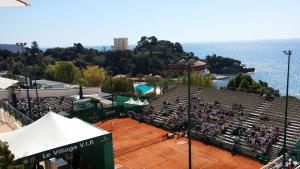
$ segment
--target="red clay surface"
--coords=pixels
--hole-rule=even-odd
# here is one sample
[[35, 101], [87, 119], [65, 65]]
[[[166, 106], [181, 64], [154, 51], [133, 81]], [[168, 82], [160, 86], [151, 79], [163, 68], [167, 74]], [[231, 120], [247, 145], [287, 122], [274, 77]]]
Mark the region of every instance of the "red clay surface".
[[[115, 168], [118, 169], [184, 169], [188, 168], [188, 147], [186, 138], [182, 138], [178, 139], [174, 138], [153, 144], [127, 153], [119, 156], [115, 158]], [[256, 161], [238, 155], [234, 156], [229, 152], [209, 145], [206, 145], [198, 141], [192, 141], [192, 161], [193, 169], [257, 169], [263, 166], [263, 165]], [[163, 135], [168, 132], [144, 123], [140, 123], [131, 119], [114, 119], [102, 123], [98, 123], [97, 125], [107, 130], [112, 132], [114, 151], [116, 151], [145, 141], [155, 137]]]

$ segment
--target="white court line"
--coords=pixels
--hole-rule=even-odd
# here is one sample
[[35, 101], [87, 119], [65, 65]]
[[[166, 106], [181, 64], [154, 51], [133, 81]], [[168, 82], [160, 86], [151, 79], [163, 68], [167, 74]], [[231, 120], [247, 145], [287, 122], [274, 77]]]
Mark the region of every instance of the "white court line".
[[[205, 154], [206, 157], [202, 157], [198, 155], [198, 153], [193, 151], [192, 154], [195, 154], [197, 158], [201, 159], [202, 160], [212, 164], [213, 163], [217, 161], [216, 159], [211, 159], [207, 158], [207, 154], [206, 156]], [[184, 154], [188, 154], [188, 152], [186, 152], [186, 151], [176, 147], [170, 145], [166, 143], [163, 144], [166, 144], [168, 147], [179, 150], [180, 151], [186, 153]], [[213, 160], [215, 161], [210, 161]]]
[[[150, 165], [148, 165], [145, 167], [143, 168], [147, 169], [145, 168], [150, 167], [154, 165], [155, 164], [159, 164], [164, 162], [168, 160], [168, 158], [165, 158], [159, 155], [160, 154], [157, 155], [156, 153], [155, 155], [163, 158], [164, 160], [159, 161], [156, 163], [150, 163]], [[151, 152], [146, 150], [143, 148], [142, 148], [138, 150], [143, 150], [145, 153], [150, 154], [151, 154]]]
[[[192, 153], [196, 155], [196, 159], [197, 158], [208, 163], [208, 164], [205, 165], [198, 169], [203, 169], [212, 165], [216, 163], [219, 160], [206, 158], [208, 156], [206, 155], [203, 156], [207, 156], [205, 157], [203, 157], [199, 156], [199, 153], [195, 152]], [[135, 166], [140, 167], [144, 169], [147, 169], [145, 168], [153, 166], [153, 163], [150, 163], [152, 164], [145, 166], [147, 167], [142, 167], [138, 164], [134, 161], [136, 160], [130, 160], [127, 158], [123, 156], [119, 156], [127, 160], [132, 161], [132, 162]], [[186, 154], [188, 153], [184, 150], [173, 146], [171, 146], [166, 143], [163, 144], [165, 144], [169, 147], [173, 149], [176, 149]], [[163, 163], [164, 162], [170, 159], [168, 158], [164, 158], [163, 156], [164, 160], [162, 160], [156, 163], [157, 164]], [[151, 152], [146, 150], [144, 149], [146, 148], [140, 148], [142, 149], [138, 149], [144, 151], [146, 155], [147, 153], [151, 154]], [[161, 155], [160, 157], [162, 157]], [[159, 157], [159, 154], [158, 155]], [[211, 161], [212, 160], [214, 161]]]
[[215, 162], [205, 165], [199, 169], [203, 169], [212, 165], [216, 163], [216, 160]]
[[[200, 152], [197, 152], [196, 150], [196, 154], [200, 155], [198, 156], [203, 156], [208, 159], [215, 161], [219, 161], [217, 159], [207, 156], [207, 155]], [[181, 147], [185, 144], [180, 144], [182, 145], [178, 145]], [[183, 150], [184, 150], [184, 149], [183, 148]], [[187, 151], [187, 150], [186, 149], [186, 151]]]
[[[198, 169], [204, 169], [216, 163], [218, 160], [207, 156], [207, 155], [193, 151], [193, 154], [196, 155], [196, 158], [206, 162], [209, 163], [205, 165]], [[145, 169], [154, 165], [153, 163], [150, 164], [145, 167], [144, 165], [144, 167], [135, 162], [137, 160], [130, 160], [123, 155], [122, 155], [118, 157], [120, 157], [132, 162], [131, 163], [134, 165], [134, 166]], [[186, 154], [189, 153], [185, 150], [184, 149], [169, 145], [167, 142], [162, 143], [169, 147], [173, 149], [178, 150]], [[156, 163], [154, 164], [159, 164], [164, 162], [170, 159], [162, 156], [159, 157], [161, 157], [165, 160], [160, 160]], [[141, 150], [145, 152], [145, 154], [151, 154], [151, 152], [146, 150], [145, 147], [138, 149]], [[129, 166], [124, 164], [126, 167], [130, 168]], [[120, 163], [119, 161], [119, 163], [123, 165], [123, 163]], [[159, 154], [156, 155], [159, 156]], [[137, 151], [136, 149], [135, 151]]]
[[[134, 128], [130, 129], [126, 128], [121, 130], [132, 132], [130, 133], [134, 133], [134, 135], [143, 135], [144, 137], [144, 139], [151, 139], [154, 137], [145, 137], [148, 135], [146, 133], [140, 132], [139, 132]], [[126, 134], [126, 136], [124, 133], [125, 137], [125, 138], [129, 138], [133, 136], [131, 135]], [[158, 136], [154, 136], [157, 137], [162, 135], [156, 135]]]
[[[132, 168], [125, 164], [120, 162], [120, 160], [118, 163], [125, 166], [126, 167], [130, 169], [132, 169]], [[118, 161], [116, 158], [115, 161]]]
[[123, 128], [123, 129], [132, 131], [133, 132], [139, 134], [143, 133], [138, 131], [139, 128], [135, 128], [130, 126], [126, 128]]
[[133, 162], [134, 165], [141, 168], [146, 169], [144, 168], [132, 160], [130, 160], [122, 155], [118, 157], [121, 157], [129, 161]]

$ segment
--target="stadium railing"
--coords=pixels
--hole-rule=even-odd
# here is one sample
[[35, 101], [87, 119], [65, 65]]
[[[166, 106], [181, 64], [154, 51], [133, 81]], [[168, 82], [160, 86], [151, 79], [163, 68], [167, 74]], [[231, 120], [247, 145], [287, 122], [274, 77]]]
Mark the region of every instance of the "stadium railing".
[[282, 156], [281, 156], [277, 158], [271, 162], [261, 168], [262, 169], [269, 169], [273, 168], [276, 163], [280, 160], [282, 160]]
[[20, 121], [23, 126], [25, 126], [30, 124], [34, 121], [28, 117], [12, 106], [8, 103], [2, 100], [0, 100], [0, 107], [1, 107], [12, 116], [17, 120]]

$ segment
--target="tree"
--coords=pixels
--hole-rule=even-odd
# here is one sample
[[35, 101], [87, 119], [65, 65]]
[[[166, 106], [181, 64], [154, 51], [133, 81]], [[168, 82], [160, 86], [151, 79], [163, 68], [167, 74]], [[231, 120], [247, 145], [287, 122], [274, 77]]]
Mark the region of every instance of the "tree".
[[250, 88], [250, 83], [245, 79], [243, 79], [240, 83], [238, 89], [239, 90], [244, 91], [248, 91]]
[[[213, 87], [213, 83], [211, 77], [209, 76], [204, 76], [198, 75], [200, 74], [194, 71], [192, 71], [191, 74], [191, 85], [205, 87], [209, 88]], [[187, 84], [188, 82], [188, 75], [189, 74], [185, 73], [183, 79], [183, 83]]]
[[74, 43], [73, 47], [75, 50], [75, 52], [80, 53], [82, 53], [84, 50], [84, 48], [82, 44], [80, 43]]
[[132, 92], [132, 83], [129, 79], [125, 78], [116, 78], [112, 79], [112, 91], [111, 88], [110, 79], [107, 79], [104, 84], [103, 86], [103, 90], [108, 92], [119, 93], [125, 93]]
[[[184, 53], [182, 47], [179, 42], [174, 43], [166, 40], [159, 40], [154, 36], [147, 37], [143, 36], [134, 49], [134, 51], [127, 50], [123, 51], [100, 51], [93, 49], [84, 48], [82, 44], [78, 43], [74, 43], [72, 47], [62, 48], [48, 48], [45, 52], [40, 49], [36, 41], [32, 42], [31, 47], [25, 49], [24, 53], [13, 53], [6, 51], [0, 50], [0, 71], [7, 70], [17, 74], [22, 73], [22, 67], [26, 68], [26, 67], [35, 65], [44, 78], [71, 83], [79, 81], [76, 75], [74, 79], [74, 71], [75, 69], [75, 74], [80, 75], [80, 71], [71, 66], [72, 71], [68, 70], [65, 72], [61, 72], [58, 65], [57, 71], [55, 67], [54, 75], [50, 75], [50, 68], [46, 71], [49, 64], [57, 65], [56, 62], [68, 61], [73, 63], [73, 65], [81, 69], [83, 69], [89, 66], [96, 65], [107, 69], [109, 68], [115, 74], [128, 74], [135, 76], [138, 74], [151, 74], [177, 78], [178, 74], [168, 70], [168, 64], [174, 63], [178, 63]], [[67, 76], [66, 80], [62, 78]]]
[[14, 156], [9, 149], [9, 147], [7, 143], [8, 142], [2, 142], [0, 139], [0, 167], [1, 169], [5, 169], [8, 168], [8, 167], [13, 165], [13, 161], [15, 157]]
[[279, 92], [278, 90], [274, 90], [273, 88], [268, 86], [268, 83], [261, 81], [257, 82], [254, 80], [252, 78], [249, 74], [241, 73], [234, 77], [236, 78], [231, 79], [227, 85], [227, 89], [234, 90], [245, 91], [253, 93], [268, 94], [272, 95], [279, 96]]
[[155, 45], [158, 41], [158, 39], [154, 36], [152, 36], [148, 38], [149, 42], [153, 45]]
[[39, 42], [33, 41], [31, 45], [31, 49], [30, 47], [28, 51], [26, 54], [27, 59], [27, 63], [28, 65], [39, 64], [39, 65], [42, 64], [43, 57], [43, 53], [40, 49], [38, 43]]
[[107, 78], [107, 73], [105, 69], [97, 66], [88, 66], [87, 68], [83, 70], [83, 81], [85, 85], [85, 86], [90, 87], [99, 87]]
[[54, 64], [55, 63], [55, 59], [50, 56], [47, 56], [43, 58], [43, 64], [46, 65]]
[[54, 79], [61, 82], [69, 83], [73, 83], [75, 81], [76, 73], [78, 73], [78, 71], [74, 64], [72, 62], [66, 61], [60, 61], [55, 64], [55, 66]]
[[54, 76], [56, 69], [55, 65], [48, 65], [46, 68], [45, 72], [44, 73], [44, 78], [50, 80], [54, 80]]
[[212, 56], [208, 55], [205, 60], [211, 73], [224, 74], [236, 74], [247, 71], [247, 69], [245, 69], [243, 64], [241, 64], [241, 61], [230, 58], [228, 58], [220, 56], [213, 54]]
[[39, 47], [38, 42], [34, 41], [33, 41], [31, 45], [30, 52], [31, 53], [35, 53], [39, 54], [41, 51]]
[[234, 77], [233, 79], [232, 79], [228, 82], [227, 87], [229, 89], [233, 89], [237, 88], [236, 82]]
[[113, 79], [113, 88], [114, 92], [119, 92], [117, 93], [126, 92], [131, 92], [132, 86], [132, 84], [130, 80], [126, 78], [117, 78]]
[[20, 61], [16, 62], [13, 62], [12, 67], [12, 73], [15, 74], [22, 74], [22, 72], [23, 72], [25, 67], [23, 63]]
[[177, 42], [175, 44], [175, 51], [179, 53], [183, 53], [184, 51], [181, 44]]

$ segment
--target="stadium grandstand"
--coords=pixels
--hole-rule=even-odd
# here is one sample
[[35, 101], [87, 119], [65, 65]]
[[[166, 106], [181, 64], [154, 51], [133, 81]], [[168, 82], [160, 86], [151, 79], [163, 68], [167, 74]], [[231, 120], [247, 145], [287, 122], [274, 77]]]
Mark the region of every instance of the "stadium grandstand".
[[[265, 169], [278, 167], [282, 155], [284, 122], [284, 110], [285, 106], [284, 98], [280, 97], [269, 98], [255, 94], [236, 91], [191, 86], [192, 125], [191, 136], [195, 139], [233, 152], [233, 154], [241, 154], [265, 163], [271, 161]], [[27, 125], [39, 119], [51, 111], [58, 113], [63, 112], [74, 112], [73, 105], [72, 95], [78, 95], [80, 89], [37, 89], [39, 96], [37, 101], [36, 89], [29, 89], [30, 98], [28, 99], [25, 89], [16, 89], [17, 104], [14, 107], [10, 95], [9, 90], [3, 91], [0, 99], [0, 106], [11, 112]], [[132, 111], [128, 111], [128, 115], [139, 121], [147, 123], [174, 133], [186, 135], [188, 111], [187, 86], [179, 85], [170, 88], [150, 102], [150, 105], [144, 106], [142, 114]], [[287, 147], [290, 151], [295, 148], [299, 136], [300, 120], [299, 114], [300, 100], [291, 97], [288, 112]], [[83, 94], [87, 94], [100, 93], [100, 88], [84, 88]], [[292, 157], [287, 159], [287, 164], [293, 164]], [[140, 147], [133, 144], [133, 148]], [[144, 143], [148, 146], [148, 141]], [[127, 149], [123, 151], [127, 153]], [[298, 166], [297, 162], [294, 166]], [[130, 151], [132, 147], [129, 147]]]
[[42, 117], [50, 111], [55, 113], [67, 115], [74, 110], [74, 105], [75, 108], [84, 106], [85, 103], [78, 102], [79, 95], [82, 94], [82, 97], [93, 95], [97, 95], [101, 94], [101, 88], [88, 88], [76, 86], [70, 88], [66, 88], [65, 85], [60, 88], [43, 88], [39, 87], [33, 88], [26, 87], [26, 89], [22, 88], [23, 84], [16, 80], [0, 77], [0, 108], [2, 107], [6, 111], [15, 117], [19, 121], [24, 125], [27, 125], [37, 120]]
[[[269, 99], [256, 94], [247, 93], [235, 91], [214, 89], [208, 88], [203, 88], [192, 86], [191, 88], [192, 94], [191, 98], [192, 104], [192, 129], [191, 133], [193, 137], [233, 151], [264, 162], [275, 160], [279, 156], [283, 146], [284, 116], [284, 98], [276, 97]], [[132, 113], [132, 116], [137, 119], [172, 131], [184, 131], [187, 125], [187, 86], [178, 86], [151, 102], [150, 106], [146, 107], [143, 114]], [[300, 101], [296, 99], [290, 99], [290, 104], [288, 112], [287, 145], [288, 149], [293, 148], [300, 135], [298, 131], [300, 127], [299, 115]]]

